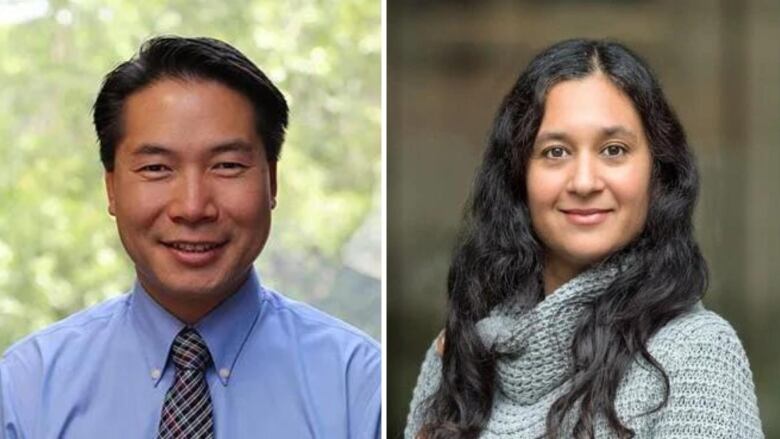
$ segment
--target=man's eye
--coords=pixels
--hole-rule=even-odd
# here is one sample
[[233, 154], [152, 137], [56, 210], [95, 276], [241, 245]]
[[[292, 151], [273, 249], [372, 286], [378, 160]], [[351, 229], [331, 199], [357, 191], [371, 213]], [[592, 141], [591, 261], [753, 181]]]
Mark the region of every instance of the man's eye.
[[543, 153], [544, 157], [556, 159], [565, 157], [568, 153], [565, 148], [558, 146], [554, 146], [556, 147], [551, 147], [545, 150]]
[[244, 164], [232, 162], [224, 162], [216, 165], [217, 170], [218, 169], [226, 169], [230, 170], [241, 169], [245, 168]]
[[234, 162], [221, 162], [216, 164], [213, 168], [219, 175], [228, 176], [237, 176], [241, 174], [248, 167], [242, 163]]
[[162, 164], [149, 164], [151, 165], [146, 165], [140, 168], [139, 167], [139, 171], [144, 172], [155, 173], [159, 173], [164, 172], [169, 170], [170, 169], [166, 166]]
[[625, 146], [617, 144], [611, 144], [604, 148], [602, 151], [603, 154], [609, 157], [616, 157], [624, 155], [627, 151], [627, 148]]

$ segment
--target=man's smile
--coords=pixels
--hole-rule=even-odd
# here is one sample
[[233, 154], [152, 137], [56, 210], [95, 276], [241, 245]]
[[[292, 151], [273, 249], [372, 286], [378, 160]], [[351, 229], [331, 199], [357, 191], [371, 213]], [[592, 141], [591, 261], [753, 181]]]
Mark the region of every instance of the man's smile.
[[219, 259], [229, 241], [180, 241], [167, 241], [162, 243], [176, 262], [182, 265], [192, 268], [196, 268], [205, 267], [211, 265]]
[[206, 252], [224, 246], [228, 242], [227, 240], [221, 241], [185, 241], [178, 240], [174, 241], [163, 241], [162, 243], [166, 246], [179, 251], [199, 253]]

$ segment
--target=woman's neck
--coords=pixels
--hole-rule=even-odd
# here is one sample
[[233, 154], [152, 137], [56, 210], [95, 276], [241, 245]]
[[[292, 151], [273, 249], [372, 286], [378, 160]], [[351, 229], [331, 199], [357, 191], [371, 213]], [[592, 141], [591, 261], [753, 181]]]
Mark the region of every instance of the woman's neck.
[[545, 262], [543, 273], [543, 283], [545, 297], [553, 293], [561, 286], [585, 270], [586, 266], [574, 263], [550, 256], [547, 256]]

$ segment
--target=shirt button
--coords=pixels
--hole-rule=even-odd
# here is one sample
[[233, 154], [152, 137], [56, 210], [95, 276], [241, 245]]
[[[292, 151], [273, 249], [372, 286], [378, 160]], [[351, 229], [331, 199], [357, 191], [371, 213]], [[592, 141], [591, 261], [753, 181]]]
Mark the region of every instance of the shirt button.
[[151, 373], [151, 377], [154, 379], [159, 379], [161, 375], [161, 373], [160, 369], [152, 369]]
[[226, 368], [223, 368], [219, 370], [219, 373], [222, 378], [228, 378], [230, 374], [230, 370]]

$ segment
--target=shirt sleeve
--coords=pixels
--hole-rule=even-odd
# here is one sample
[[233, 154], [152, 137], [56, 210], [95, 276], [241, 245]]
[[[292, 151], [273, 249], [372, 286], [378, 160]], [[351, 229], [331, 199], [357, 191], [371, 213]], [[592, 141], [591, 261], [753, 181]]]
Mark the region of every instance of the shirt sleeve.
[[6, 439], [22, 439], [35, 437], [37, 433], [36, 417], [36, 410], [39, 405], [42, 386], [42, 376], [43, 362], [38, 344], [33, 339], [18, 343], [7, 350], [0, 360], [0, 404], [2, 408], [2, 432]]
[[20, 408], [15, 399], [16, 391], [15, 387], [23, 383], [14, 381], [12, 371], [16, 362], [4, 356], [0, 361], [0, 419], [2, 419], [2, 428], [0, 438], [13, 439], [20, 439], [26, 437], [23, 432], [21, 423], [18, 417], [18, 411]]
[[4, 418], [4, 407], [5, 401], [3, 395], [4, 394], [3, 389], [2, 372], [2, 368], [0, 365], [0, 439], [6, 438], [6, 424]]
[[437, 351], [437, 343], [439, 339], [438, 337], [427, 350], [413, 394], [404, 435], [404, 439], [415, 439], [423, 423], [423, 413], [425, 401], [438, 389], [441, 379], [441, 372], [442, 364], [440, 355]]
[[746, 439], [763, 438], [752, 375], [745, 352], [735, 332], [727, 323], [723, 322], [692, 335], [679, 349], [676, 357], [666, 370], [670, 381], [670, 391], [668, 403], [661, 410], [655, 430], [655, 437], [686, 439]]
[[381, 353], [376, 346], [367, 343], [358, 347], [353, 354], [348, 365], [348, 385], [350, 438], [357, 439], [381, 438]]

